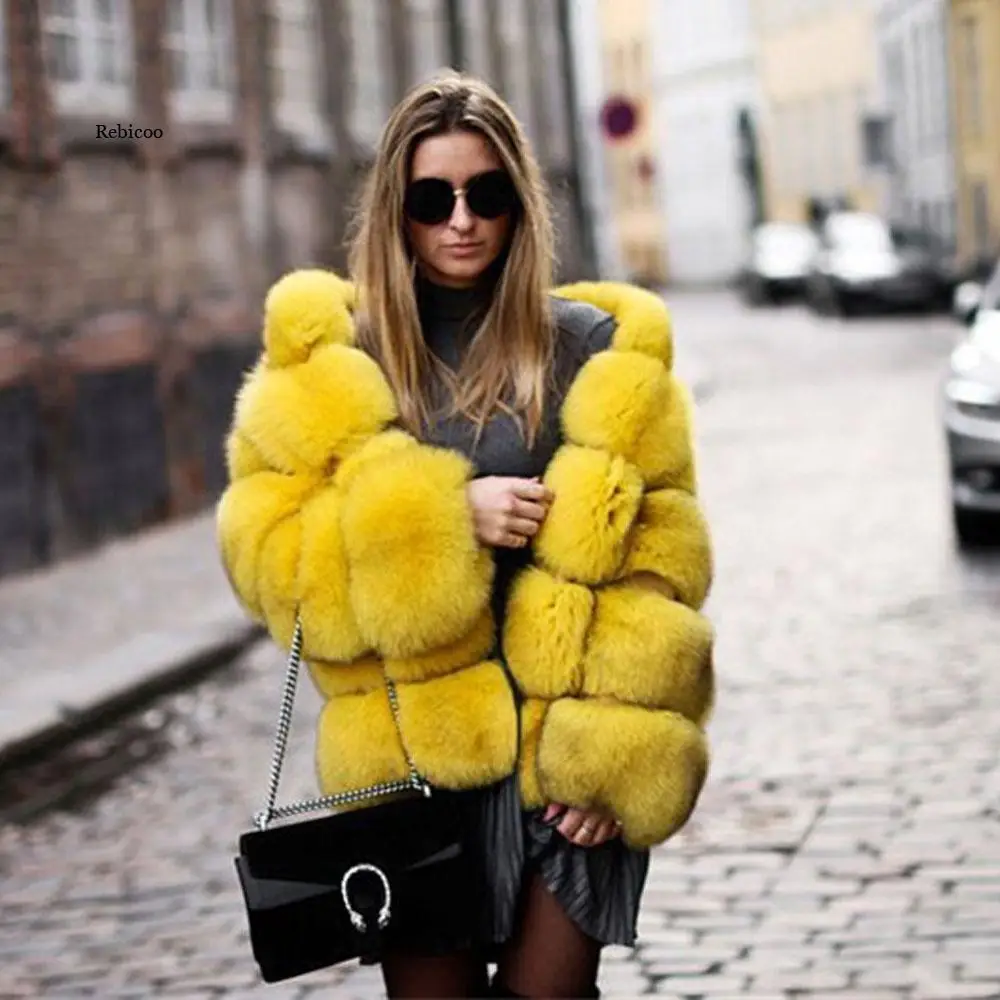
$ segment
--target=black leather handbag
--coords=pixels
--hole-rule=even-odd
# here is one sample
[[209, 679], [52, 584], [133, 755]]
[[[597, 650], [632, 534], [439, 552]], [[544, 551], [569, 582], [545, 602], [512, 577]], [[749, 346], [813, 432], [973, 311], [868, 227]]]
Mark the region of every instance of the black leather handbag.
[[[460, 812], [452, 795], [435, 792], [418, 773], [404, 744], [409, 778], [279, 807], [275, 805], [301, 663], [302, 628], [297, 620], [289, 658], [274, 747], [266, 808], [254, 816], [256, 829], [242, 834], [235, 863], [247, 912], [252, 951], [264, 982], [277, 982], [354, 959], [375, 963], [386, 948], [423, 954], [437, 954], [464, 949], [473, 944], [475, 885]], [[391, 796], [393, 801], [284, 826], [268, 827], [272, 820]], [[401, 741], [398, 702], [394, 685], [387, 679], [388, 698]]]

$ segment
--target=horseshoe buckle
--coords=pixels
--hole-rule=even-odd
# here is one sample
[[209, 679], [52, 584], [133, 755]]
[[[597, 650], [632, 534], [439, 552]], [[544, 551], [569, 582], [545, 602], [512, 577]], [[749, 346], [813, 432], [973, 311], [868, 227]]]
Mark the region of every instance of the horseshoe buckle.
[[377, 876], [382, 883], [385, 899], [378, 916], [378, 929], [384, 929], [389, 922], [391, 914], [391, 891], [388, 879], [384, 872], [375, 865], [364, 863], [353, 865], [343, 876], [341, 882], [341, 895], [351, 920], [352, 925], [361, 933], [365, 933], [367, 929], [367, 923], [363, 915], [354, 909], [348, 896], [349, 880], [355, 875], [362, 872], [369, 872]]

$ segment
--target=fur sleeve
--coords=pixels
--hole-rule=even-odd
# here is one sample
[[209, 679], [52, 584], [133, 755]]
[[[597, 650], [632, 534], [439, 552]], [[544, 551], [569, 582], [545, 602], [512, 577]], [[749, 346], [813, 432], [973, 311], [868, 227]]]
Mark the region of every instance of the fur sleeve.
[[269, 465], [238, 423], [229, 437], [230, 481], [216, 512], [220, 549], [232, 587], [250, 614], [265, 623], [276, 639], [288, 646], [297, 608], [302, 617], [306, 656], [345, 663], [372, 651], [391, 658], [415, 656], [459, 638], [473, 627], [487, 605], [494, 564], [487, 551], [477, 544], [465, 489], [471, 469], [459, 455], [422, 445], [398, 431], [379, 431], [331, 469], [291, 472]]
[[562, 412], [565, 441], [544, 476], [556, 497], [534, 546], [537, 563], [514, 583], [504, 637], [507, 659], [529, 706], [523, 781], [529, 806], [554, 801], [606, 809], [622, 821], [625, 840], [636, 847], [661, 843], [685, 824], [698, 799], [708, 768], [708, 743], [703, 729], [714, 701], [713, 626], [701, 612], [712, 578], [712, 555], [707, 527], [697, 499], [690, 397], [673, 372], [669, 321], [662, 301], [646, 294], [611, 286], [577, 287], [572, 292], [614, 313], [619, 320], [610, 349], [595, 353], [580, 370], [567, 395]]
[[472, 466], [458, 454], [421, 444], [392, 426], [397, 416], [394, 398], [378, 364], [350, 343], [349, 324], [336, 279], [306, 271], [282, 280], [268, 297], [264, 354], [241, 388], [227, 445], [230, 483], [219, 504], [217, 519], [221, 555], [233, 587], [244, 606], [285, 645], [290, 641], [297, 609], [302, 618], [305, 656], [340, 663], [371, 653], [390, 658], [417, 656], [460, 638], [473, 628], [488, 606], [493, 564], [489, 552], [478, 545], [466, 492]]

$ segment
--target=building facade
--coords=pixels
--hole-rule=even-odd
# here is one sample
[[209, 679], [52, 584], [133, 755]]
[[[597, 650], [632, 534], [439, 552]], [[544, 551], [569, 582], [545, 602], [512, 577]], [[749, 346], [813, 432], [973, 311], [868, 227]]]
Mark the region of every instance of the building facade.
[[995, 0], [951, 0], [948, 13], [949, 62], [953, 99], [952, 107], [957, 191], [957, 221], [959, 258], [964, 264], [993, 263], [1000, 252], [1000, 3]]
[[935, 234], [944, 246], [954, 246], [957, 236], [957, 198], [949, 95], [951, 91], [948, 66], [948, 0], [879, 0], [876, 16], [880, 77], [889, 127], [890, 155], [887, 167], [887, 211], [892, 221]]
[[653, 87], [654, 42], [649, 31], [653, 20], [653, 0], [598, 0], [601, 59], [602, 96], [597, 111], [598, 148], [602, 150], [621, 268], [626, 278], [652, 286], [662, 286], [667, 280], [665, 233], [658, 189], [660, 170]]
[[207, 507], [223, 486], [222, 442], [241, 375], [259, 351], [261, 298], [269, 283], [291, 267], [345, 266], [345, 234], [360, 179], [367, 168], [388, 110], [409, 85], [446, 65], [483, 70], [523, 115], [551, 183], [561, 239], [562, 277], [588, 271], [576, 158], [565, 0], [70, 0], [0, 0], [0, 426], [0, 572], [22, 571], [125, 532]]
[[754, 199], [747, 183], [741, 137], [741, 121], [752, 121], [757, 96], [749, 0], [653, 0], [649, 30], [656, 56], [652, 75], [657, 105], [657, 145], [661, 152], [660, 198], [666, 228], [671, 280], [681, 283], [719, 283], [734, 278], [744, 260], [748, 233], [754, 218]]
[[875, 6], [871, 0], [753, 0], [753, 23], [759, 72], [767, 216], [774, 220], [807, 221], [816, 204], [840, 203], [860, 210], [884, 212], [887, 189], [883, 164], [887, 155], [878, 140], [885, 110], [880, 84]]
[[607, 90], [604, 75], [605, 43], [603, 38], [600, 5], [604, 0], [574, 0], [570, 5], [573, 66], [573, 75], [578, 112], [581, 190], [585, 205], [585, 217], [589, 219], [594, 237], [594, 260], [597, 274], [610, 279], [622, 279], [626, 275], [617, 227], [616, 199], [612, 184], [612, 176], [605, 152], [605, 141], [601, 118]]

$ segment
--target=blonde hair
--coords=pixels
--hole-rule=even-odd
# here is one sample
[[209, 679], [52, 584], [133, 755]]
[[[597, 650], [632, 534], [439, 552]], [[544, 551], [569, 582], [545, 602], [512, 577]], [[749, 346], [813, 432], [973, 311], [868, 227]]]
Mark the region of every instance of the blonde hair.
[[[549, 297], [554, 259], [552, 225], [543, 176], [522, 129], [507, 104], [482, 80], [449, 71], [410, 91], [392, 113], [386, 125], [364, 190], [350, 252], [349, 269], [358, 289], [357, 332], [359, 346], [378, 360], [397, 398], [401, 426], [418, 436], [431, 420], [430, 388], [436, 373], [451, 393], [453, 412], [465, 414], [477, 426], [477, 434], [498, 408], [512, 415], [531, 446], [541, 426], [555, 337]], [[424, 138], [456, 131], [473, 131], [483, 136], [493, 147], [514, 183], [520, 202], [489, 307], [472, 340], [457, 377], [441, 365], [426, 346], [421, 330], [415, 291], [415, 264], [405, 238], [403, 204], [414, 151]]]

